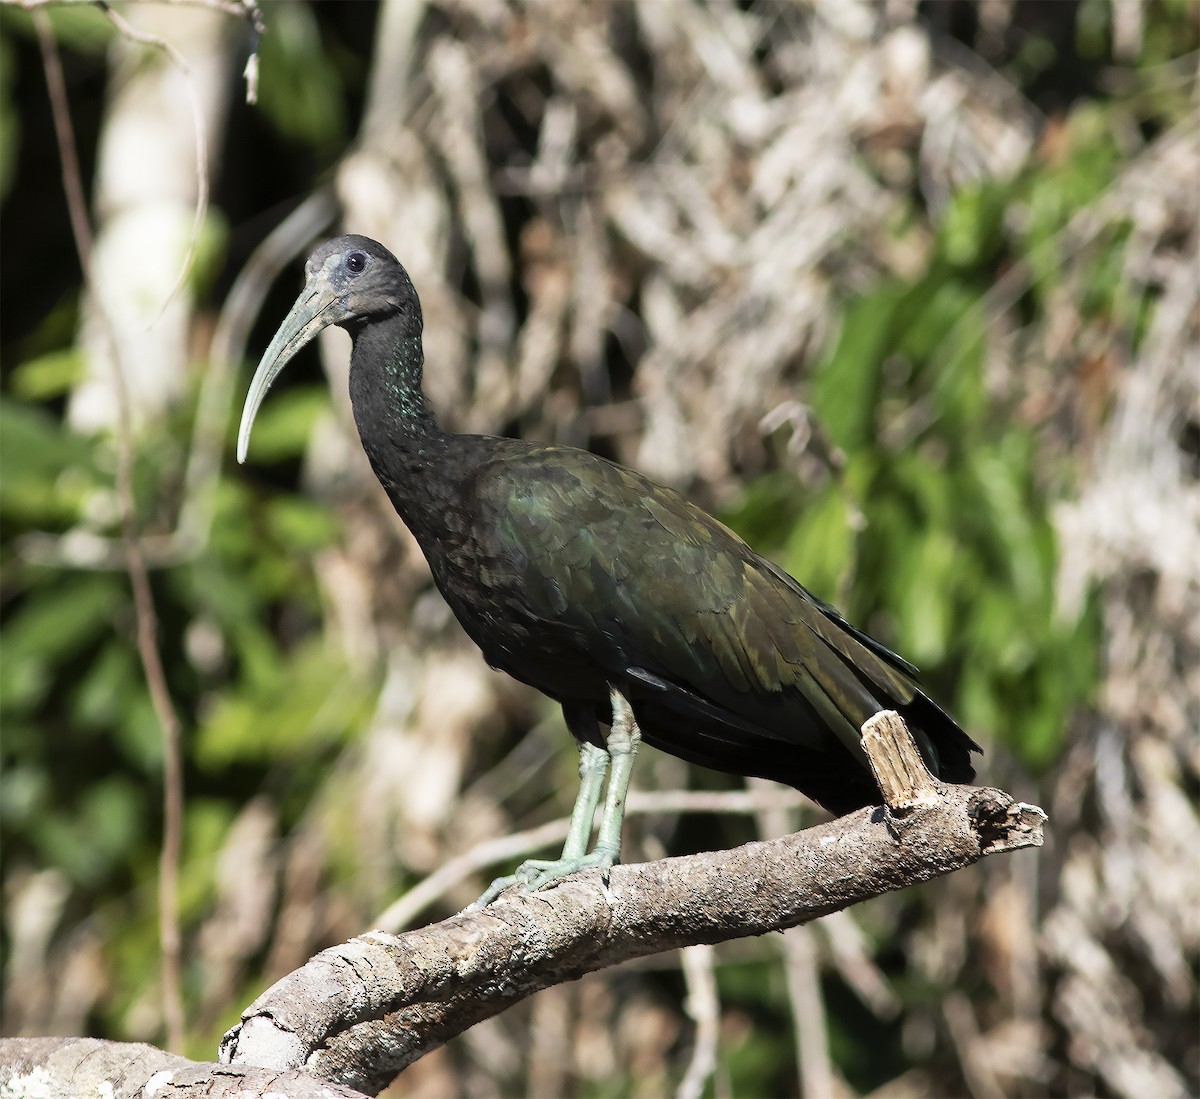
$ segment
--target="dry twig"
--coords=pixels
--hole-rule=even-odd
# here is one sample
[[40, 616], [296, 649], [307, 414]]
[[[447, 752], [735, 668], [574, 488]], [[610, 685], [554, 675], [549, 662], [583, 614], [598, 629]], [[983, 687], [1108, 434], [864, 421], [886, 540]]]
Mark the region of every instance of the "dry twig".
[[683, 1079], [676, 1092], [676, 1099], [700, 1099], [708, 1082], [717, 1068], [717, 1042], [719, 1034], [720, 1008], [714, 972], [714, 951], [711, 945], [699, 944], [684, 949], [681, 953], [682, 967], [687, 989], [685, 1008], [695, 1025], [692, 1055]]

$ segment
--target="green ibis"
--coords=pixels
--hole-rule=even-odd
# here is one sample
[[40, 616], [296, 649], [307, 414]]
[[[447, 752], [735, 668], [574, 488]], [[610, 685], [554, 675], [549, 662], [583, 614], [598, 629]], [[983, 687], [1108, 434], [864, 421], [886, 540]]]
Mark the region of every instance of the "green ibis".
[[[981, 749], [920, 687], [914, 667], [859, 630], [711, 516], [669, 489], [630, 469], [576, 448], [443, 431], [423, 392], [422, 310], [408, 273], [385, 246], [353, 234], [323, 243], [306, 262], [306, 285], [257, 367], [243, 410], [236, 454], [244, 462], [254, 418], [269, 387], [286, 363], [328, 325], [342, 326], [352, 337], [349, 387], [354, 419], [372, 469], [427, 558], [434, 580], [458, 620], [490, 664], [558, 701], [579, 749], [580, 786], [561, 859], [529, 861], [484, 893], [484, 903], [518, 880], [536, 890], [588, 866], [607, 872], [618, 858], [626, 793], [639, 741], [711, 769], [787, 783], [836, 815], [881, 801], [859, 740], [862, 723], [884, 708], [903, 714], [931, 771], [951, 783], [974, 778], [970, 754]], [[587, 848], [602, 792], [604, 803], [594, 848]]]

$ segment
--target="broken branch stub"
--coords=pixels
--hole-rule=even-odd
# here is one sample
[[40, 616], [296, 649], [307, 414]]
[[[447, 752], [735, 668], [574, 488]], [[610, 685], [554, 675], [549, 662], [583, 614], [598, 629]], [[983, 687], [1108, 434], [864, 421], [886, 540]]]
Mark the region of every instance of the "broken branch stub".
[[902, 817], [917, 807], [932, 804], [946, 786], [929, 771], [920, 755], [913, 737], [904, 720], [896, 711], [887, 710], [874, 715], [863, 724], [861, 743], [890, 814]]
[[[904, 720], [897, 712], [889, 710], [876, 714], [863, 724], [861, 742], [883, 797], [889, 826], [898, 840], [923, 819], [922, 812], [939, 804], [952, 788], [929, 771]], [[1043, 827], [1048, 816], [1039, 806], [1017, 801], [999, 791], [980, 786], [971, 796], [967, 809], [983, 855], [1043, 844]]]

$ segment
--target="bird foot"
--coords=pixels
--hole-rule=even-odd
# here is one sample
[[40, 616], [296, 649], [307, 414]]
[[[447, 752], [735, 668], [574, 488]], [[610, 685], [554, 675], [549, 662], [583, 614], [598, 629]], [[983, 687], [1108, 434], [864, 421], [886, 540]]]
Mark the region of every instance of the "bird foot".
[[524, 886], [528, 892], [536, 892], [584, 870], [599, 868], [606, 889], [610, 870], [617, 860], [616, 854], [610, 851], [596, 850], [591, 853], [572, 858], [562, 858], [554, 860], [527, 860], [518, 867], [514, 874], [495, 879], [469, 910], [482, 910], [503, 892], [514, 886]]

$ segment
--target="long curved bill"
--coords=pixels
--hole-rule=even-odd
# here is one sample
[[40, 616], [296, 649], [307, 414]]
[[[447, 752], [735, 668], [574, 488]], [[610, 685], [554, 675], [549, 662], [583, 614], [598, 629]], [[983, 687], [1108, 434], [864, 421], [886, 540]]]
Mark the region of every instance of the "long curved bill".
[[288, 362], [324, 328], [345, 318], [346, 309], [322, 274], [310, 280], [283, 322], [263, 356], [253, 377], [242, 412], [237, 444], [237, 460], [239, 464], [245, 462], [251, 430], [256, 414], [272, 383]]

